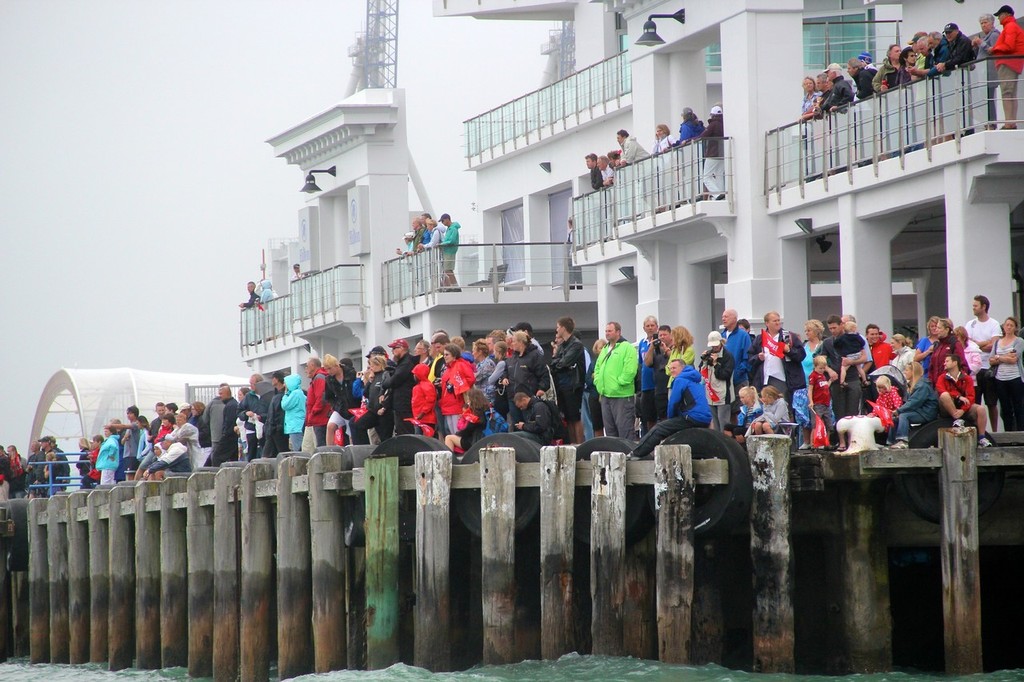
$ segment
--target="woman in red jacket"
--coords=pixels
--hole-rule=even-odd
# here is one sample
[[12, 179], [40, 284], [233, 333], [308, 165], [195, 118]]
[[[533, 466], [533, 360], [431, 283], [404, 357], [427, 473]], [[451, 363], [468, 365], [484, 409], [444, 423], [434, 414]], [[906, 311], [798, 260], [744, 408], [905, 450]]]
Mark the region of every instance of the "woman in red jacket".
[[456, 344], [449, 344], [444, 347], [443, 354], [445, 369], [441, 377], [441, 396], [440, 401], [441, 413], [445, 421], [445, 435], [454, 434], [458, 430], [457, 424], [465, 406], [464, 394], [474, 386], [475, 380], [475, 368], [473, 364], [463, 358], [461, 349]]
[[412, 390], [411, 407], [413, 419], [433, 430], [436, 426], [436, 419], [434, 410], [437, 398], [435, 386], [428, 380], [430, 365], [420, 363], [413, 367], [412, 373], [416, 380]]

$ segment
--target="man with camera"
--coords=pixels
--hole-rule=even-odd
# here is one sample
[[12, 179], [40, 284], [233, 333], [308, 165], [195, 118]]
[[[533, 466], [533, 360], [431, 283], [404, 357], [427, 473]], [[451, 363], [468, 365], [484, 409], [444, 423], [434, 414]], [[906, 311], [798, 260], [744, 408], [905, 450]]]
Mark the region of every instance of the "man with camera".
[[647, 364], [645, 359], [654, 342], [658, 340], [657, 332], [659, 328], [657, 320], [654, 316], [650, 315], [644, 319], [642, 324], [644, 335], [637, 343], [640, 386], [640, 399], [637, 405], [637, 410], [641, 419], [641, 431], [645, 432], [653, 427], [658, 419], [654, 398], [654, 381], [655, 371], [652, 366]]
[[724, 339], [719, 331], [713, 331], [708, 334], [707, 348], [700, 357], [699, 370], [704, 380], [706, 394], [712, 417], [712, 427], [716, 430], [722, 430], [723, 426], [731, 421], [731, 403], [733, 399], [733, 391], [732, 376], [736, 361], [726, 348]]
[[654, 421], [660, 421], [665, 419], [667, 415], [669, 388], [669, 375], [667, 369], [672, 344], [671, 327], [667, 325], [662, 325], [657, 328], [657, 335], [649, 344], [643, 355], [642, 360], [645, 370], [652, 372], [653, 376], [653, 392], [649, 395], [653, 396], [653, 406], [656, 417]]

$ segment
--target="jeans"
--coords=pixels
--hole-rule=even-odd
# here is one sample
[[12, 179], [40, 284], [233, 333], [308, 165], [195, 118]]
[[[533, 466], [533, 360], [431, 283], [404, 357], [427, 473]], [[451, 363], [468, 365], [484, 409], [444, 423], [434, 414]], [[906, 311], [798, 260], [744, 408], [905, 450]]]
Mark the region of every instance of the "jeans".
[[289, 447], [292, 452], [302, 452], [302, 446], [303, 432], [296, 433], [288, 434], [288, 439]]
[[911, 423], [922, 423], [927, 421], [924, 416], [915, 411], [899, 412], [896, 425], [890, 429], [887, 443], [891, 444], [895, 441], [909, 441], [909, 432]]
[[620, 398], [610, 398], [603, 395], [600, 399], [604, 426], [604, 431], [606, 436], [618, 437], [631, 439], [635, 437], [635, 396]]
[[326, 445], [327, 424], [320, 426], [312, 426], [313, 431], [316, 443], [316, 447], [322, 447]]

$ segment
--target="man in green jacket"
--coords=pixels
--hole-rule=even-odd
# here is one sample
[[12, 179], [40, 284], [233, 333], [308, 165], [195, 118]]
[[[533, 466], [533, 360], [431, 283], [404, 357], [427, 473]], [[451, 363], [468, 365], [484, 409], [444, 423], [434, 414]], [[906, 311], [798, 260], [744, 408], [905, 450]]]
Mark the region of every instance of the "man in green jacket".
[[446, 227], [440, 243], [442, 255], [442, 269], [443, 273], [441, 287], [451, 289], [457, 289], [458, 283], [454, 273], [455, 260], [459, 245], [459, 236], [460, 224], [452, 221], [449, 214], [445, 213], [440, 218], [440, 223]]
[[638, 352], [621, 334], [621, 325], [617, 322], [609, 322], [605, 328], [605, 336], [607, 343], [595, 363], [594, 376], [594, 383], [600, 397], [605, 435], [626, 438], [636, 438], [635, 420], [635, 380], [638, 368]]

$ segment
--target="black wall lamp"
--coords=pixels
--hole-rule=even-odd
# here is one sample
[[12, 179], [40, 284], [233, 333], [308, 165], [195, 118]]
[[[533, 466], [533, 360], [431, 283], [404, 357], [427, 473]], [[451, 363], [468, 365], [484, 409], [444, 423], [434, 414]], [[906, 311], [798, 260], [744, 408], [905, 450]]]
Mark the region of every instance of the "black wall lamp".
[[815, 240], [822, 254], [826, 253], [832, 246], [834, 244], [823, 235], [816, 237]]
[[314, 176], [315, 173], [325, 173], [329, 174], [333, 177], [336, 177], [336, 166], [333, 166], [325, 170], [312, 170], [306, 175], [304, 187], [300, 191], [311, 194], [322, 191], [320, 187], [316, 184]]
[[674, 19], [680, 23], [685, 25], [685, 9], [681, 9], [673, 14], [650, 14], [643, 27], [643, 33], [641, 37], [635, 41], [635, 44], [641, 46], [654, 46], [664, 44], [665, 41], [657, 34], [657, 27], [654, 19], [658, 19], [665, 18]]

